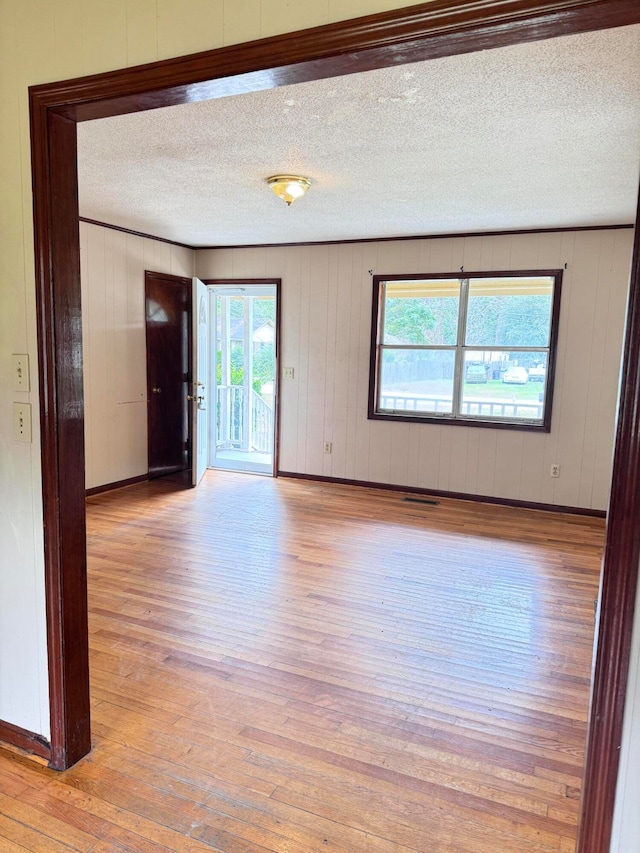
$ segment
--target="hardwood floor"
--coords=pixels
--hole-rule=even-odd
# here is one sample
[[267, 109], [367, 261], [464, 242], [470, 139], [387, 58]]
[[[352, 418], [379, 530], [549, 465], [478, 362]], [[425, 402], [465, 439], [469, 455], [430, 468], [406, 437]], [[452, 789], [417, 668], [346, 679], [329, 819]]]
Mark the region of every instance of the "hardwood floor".
[[65, 774], [56, 773], [19, 754], [0, 749], [0, 852], [112, 851], [220, 851], [224, 853], [520, 853], [573, 851], [588, 701], [595, 597], [605, 528], [601, 520], [445, 500], [436, 506], [402, 501], [401, 494], [209, 471], [198, 491], [177, 489], [167, 478], [96, 496], [88, 501], [90, 632], [94, 747], [90, 756]]

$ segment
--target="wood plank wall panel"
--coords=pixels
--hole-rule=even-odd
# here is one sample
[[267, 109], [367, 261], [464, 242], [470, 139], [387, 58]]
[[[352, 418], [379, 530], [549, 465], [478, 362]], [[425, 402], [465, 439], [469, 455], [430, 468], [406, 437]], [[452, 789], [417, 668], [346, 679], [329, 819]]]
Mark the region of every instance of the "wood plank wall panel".
[[[283, 288], [282, 366], [295, 367], [295, 380], [282, 380], [281, 469], [286, 471], [603, 510], [607, 506], [623, 328], [633, 232], [624, 230], [530, 234], [320, 246], [210, 250], [196, 252], [196, 267], [199, 277], [281, 276]], [[550, 434], [366, 420], [372, 283], [368, 270], [378, 274], [467, 270], [561, 268], [565, 263], [553, 421]], [[559, 462], [562, 476], [555, 480], [549, 477], [550, 465]], [[324, 454], [324, 441], [332, 441], [333, 453]]]
[[90, 488], [146, 474], [147, 468], [146, 352], [144, 310], [144, 269], [181, 275], [193, 275], [194, 251], [84, 223], [80, 224], [85, 389], [86, 487]]
[[[617, 408], [619, 392], [619, 383], [607, 380], [600, 383], [600, 407], [598, 413], [597, 443], [594, 449], [594, 472], [592, 501], [594, 505], [605, 503], [608, 491], [606, 487], [609, 469], [609, 446], [602, 448], [601, 443], [605, 438], [606, 413]], [[618, 318], [626, 313], [627, 294], [620, 288], [609, 288], [606, 292], [607, 299], [606, 334], [602, 351], [602, 364], [613, 365], [617, 359], [617, 349], [616, 342], [619, 326]], [[623, 278], [628, 276], [628, 266], [626, 258], [614, 249], [611, 258], [613, 278]], [[599, 316], [604, 325], [604, 308], [602, 315], [598, 307]]]

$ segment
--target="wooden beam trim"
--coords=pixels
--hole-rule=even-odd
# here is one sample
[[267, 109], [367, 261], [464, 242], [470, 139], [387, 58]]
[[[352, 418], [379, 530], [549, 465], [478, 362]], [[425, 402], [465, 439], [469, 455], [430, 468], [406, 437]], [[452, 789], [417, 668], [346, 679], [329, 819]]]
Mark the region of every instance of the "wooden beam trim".
[[559, 505], [474, 494], [407, 486], [402, 485], [310, 474], [306, 474], [284, 471], [278, 471], [278, 477], [302, 480], [331, 483], [362, 488], [377, 489], [401, 493], [468, 501], [475, 503], [487, 503], [501, 506], [601, 518], [606, 518], [606, 511], [572, 506]]
[[51, 752], [50, 743], [42, 736], [20, 727], [0, 720], [0, 741], [1, 741], [11, 746], [49, 760], [51, 756]]
[[[580, 844], [578, 853], [606, 853], [611, 837], [632, 641], [636, 592], [640, 558], [640, 439], [640, 235], [636, 231], [631, 269], [630, 291], [622, 369], [622, 378], [612, 478], [612, 483], [595, 644], [590, 711], [579, 834]], [[640, 220], [640, 195], [637, 215]]]
[[87, 498], [90, 497], [130, 486], [143, 482], [149, 481], [148, 473], [146, 474], [137, 476], [88, 488], [85, 493]]
[[563, 233], [620, 230], [624, 229], [629, 230], [635, 227], [633, 223], [626, 223], [610, 225], [579, 226], [569, 227], [503, 230], [406, 235], [400, 236], [344, 239], [255, 244], [205, 245], [193, 245], [172, 240], [154, 235], [80, 216], [79, 221], [85, 223], [136, 236], [161, 242], [195, 251], [277, 248], [359, 244], [421, 240], [458, 239], [480, 237], [530, 235], [553, 233]]
[[423, 4], [190, 55], [96, 75], [32, 87], [32, 96], [44, 105], [80, 121], [235, 94], [384, 67], [565, 35], [640, 22], [640, 6], [633, 0], [492, 0], [465, 0], [452, 4], [450, 0], [436, 0]]
[[82, 380], [77, 360], [79, 293], [69, 282], [79, 281], [78, 227], [76, 181], [76, 131], [74, 123], [43, 108], [33, 98], [30, 103], [34, 186], [40, 187], [34, 194], [34, 235], [36, 251], [36, 300], [39, 348], [38, 353], [42, 447], [42, 475], [44, 502], [45, 581], [51, 721], [51, 767], [63, 770], [81, 758], [90, 748], [85, 526], [84, 515], [84, 477], [69, 476], [69, 470], [84, 470]]
[[80, 216], [78, 221], [91, 225], [117, 231], [126, 234], [156, 241], [171, 245], [173, 245], [193, 251], [196, 247], [180, 242], [157, 236], [127, 228]]

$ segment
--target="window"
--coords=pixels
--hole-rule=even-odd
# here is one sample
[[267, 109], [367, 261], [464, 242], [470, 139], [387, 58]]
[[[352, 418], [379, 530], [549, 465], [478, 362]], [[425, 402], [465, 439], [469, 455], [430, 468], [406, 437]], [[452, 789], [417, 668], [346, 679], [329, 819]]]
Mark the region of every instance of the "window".
[[494, 426], [549, 431], [562, 271], [468, 273], [431, 275], [374, 276], [374, 289], [369, 418]]

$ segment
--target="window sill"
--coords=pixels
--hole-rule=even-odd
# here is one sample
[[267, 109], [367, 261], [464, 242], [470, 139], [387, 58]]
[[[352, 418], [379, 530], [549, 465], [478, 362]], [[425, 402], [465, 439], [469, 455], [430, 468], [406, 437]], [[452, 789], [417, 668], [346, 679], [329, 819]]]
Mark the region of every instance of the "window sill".
[[545, 422], [539, 423], [510, 421], [484, 418], [464, 418], [445, 415], [440, 416], [419, 414], [413, 415], [402, 412], [397, 413], [376, 411], [368, 413], [368, 420], [377, 420], [444, 425], [501, 429], [535, 432], [550, 433], [551, 425]]

